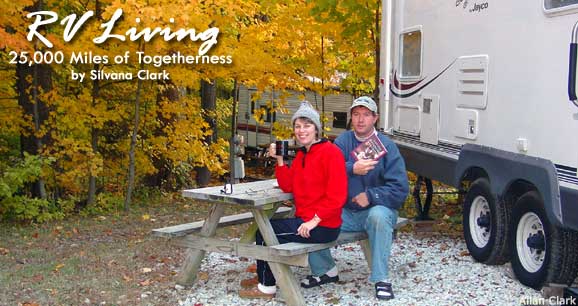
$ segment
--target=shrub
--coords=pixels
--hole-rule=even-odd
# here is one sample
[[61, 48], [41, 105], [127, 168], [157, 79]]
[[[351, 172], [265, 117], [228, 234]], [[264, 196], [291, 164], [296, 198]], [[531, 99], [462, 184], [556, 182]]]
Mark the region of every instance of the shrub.
[[71, 209], [65, 201], [50, 201], [46, 199], [36, 198], [32, 198], [26, 190], [27, 185], [36, 181], [40, 178], [42, 172], [42, 168], [51, 164], [52, 160], [38, 156], [25, 154], [24, 159], [13, 159], [11, 165], [0, 164], [0, 219], [4, 219], [21, 221], [44, 222], [56, 219], [62, 219]]
[[80, 213], [81, 216], [96, 216], [105, 215], [122, 211], [124, 206], [124, 198], [118, 195], [110, 193], [101, 193], [96, 196], [95, 202], [91, 205], [86, 206]]

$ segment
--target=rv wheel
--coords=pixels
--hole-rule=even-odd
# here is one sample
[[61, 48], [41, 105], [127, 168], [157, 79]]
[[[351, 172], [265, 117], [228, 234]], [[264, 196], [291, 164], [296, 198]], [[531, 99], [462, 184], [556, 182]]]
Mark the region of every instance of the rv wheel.
[[475, 260], [488, 264], [495, 265], [505, 263], [508, 259], [508, 250], [507, 246], [508, 230], [508, 210], [502, 205], [498, 205], [498, 202], [491, 192], [489, 181], [485, 178], [479, 178], [472, 183], [466, 195], [463, 206], [463, 227], [466, 244], [470, 253]]
[[512, 227], [511, 231], [512, 255], [512, 268], [516, 276], [522, 284], [537, 289], [548, 283], [571, 284], [575, 277], [578, 270], [578, 260], [574, 254], [578, 246], [578, 237], [576, 233], [558, 228], [552, 225], [547, 218], [542, 199], [536, 191], [531, 191], [524, 194], [518, 199], [512, 212]]

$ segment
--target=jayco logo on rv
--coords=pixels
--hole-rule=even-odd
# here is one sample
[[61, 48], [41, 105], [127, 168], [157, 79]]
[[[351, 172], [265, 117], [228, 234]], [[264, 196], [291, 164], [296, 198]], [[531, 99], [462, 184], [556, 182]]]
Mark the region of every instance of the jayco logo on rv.
[[468, 9], [470, 2], [467, 0], [456, 0], [455, 6], [457, 7], [461, 6], [465, 11], [466, 9], [471, 13], [480, 12], [483, 10], [487, 9], [489, 5], [488, 2], [478, 3], [474, 3], [472, 7]]
[[486, 3], [476, 4], [478, 3], [474, 4], [474, 5], [473, 9], [470, 9], [470, 11], [471, 13], [476, 12], [481, 12], [483, 10], [488, 8], [488, 2], [484, 2]]

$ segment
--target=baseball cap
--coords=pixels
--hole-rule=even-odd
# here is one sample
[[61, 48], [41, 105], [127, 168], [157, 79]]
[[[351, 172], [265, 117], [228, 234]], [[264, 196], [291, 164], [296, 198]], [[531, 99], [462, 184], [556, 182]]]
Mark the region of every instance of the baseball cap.
[[362, 96], [354, 100], [352, 105], [350, 108], [350, 110], [358, 106], [362, 106], [365, 107], [371, 111], [377, 113], [377, 106], [375, 102], [371, 97], [366, 96]]

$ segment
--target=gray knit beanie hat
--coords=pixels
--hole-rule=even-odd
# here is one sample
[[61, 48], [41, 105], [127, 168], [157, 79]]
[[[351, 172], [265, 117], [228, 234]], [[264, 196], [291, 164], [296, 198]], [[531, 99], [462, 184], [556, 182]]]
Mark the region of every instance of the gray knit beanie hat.
[[298, 110], [296, 111], [292, 117], [291, 121], [294, 126], [294, 124], [296, 119], [302, 117], [310, 119], [315, 125], [317, 128], [318, 133], [321, 133], [321, 129], [320, 116], [319, 114], [308, 101], [303, 101], [300, 106]]

